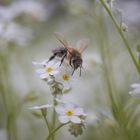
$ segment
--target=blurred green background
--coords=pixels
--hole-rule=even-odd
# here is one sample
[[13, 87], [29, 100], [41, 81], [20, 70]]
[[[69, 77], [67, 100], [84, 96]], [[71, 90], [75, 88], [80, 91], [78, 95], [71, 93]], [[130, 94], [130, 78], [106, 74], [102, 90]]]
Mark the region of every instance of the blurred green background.
[[[35, 71], [35, 67], [32, 65], [32, 61], [36, 61], [40, 62], [50, 57], [52, 49], [53, 49], [60, 45], [54, 36], [54, 32], [61, 32], [73, 47], [80, 38], [89, 38], [90, 42], [89, 46], [83, 54], [83, 59], [84, 61], [82, 75], [80, 79], [76, 73], [78, 79], [70, 92], [63, 96], [64, 100], [69, 100], [80, 105], [86, 110], [87, 115], [87, 125], [83, 135], [82, 135], [75, 139], [84, 140], [140, 140], [140, 131], [140, 114], [139, 106], [140, 96], [132, 97], [127, 93], [130, 91], [130, 86], [132, 83], [139, 82], [139, 76], [129, 55], [121, 39], [112, 22], [101, 5], [97, 0], [76, 0], [72, 1], [68, 0], [0, 0], [0, 140], [45, 140], [47, 134], [47, 130], [44, 122], [39, 115], [31, 112], [28, 108], [35, 105], [40, 105], [48, 103], [51, 103], [51, 94], [49, 88], [44, 81], [41, 81]], [[140, 39], [140, 4], [139, 0], [116, 0], [112, 10], [117, 20], [120, 21], [121, 17], [120, 11], [122, 11], [122, 20], [128, 27], [128, 32], [126, 36], [135, 55], [138, 60], [138, 55], [136, 51], [136, 47]], [[64, 139], [71, 140], [75, 138], [69, 134], [67, 126], [57, 133], [56, 139]]]

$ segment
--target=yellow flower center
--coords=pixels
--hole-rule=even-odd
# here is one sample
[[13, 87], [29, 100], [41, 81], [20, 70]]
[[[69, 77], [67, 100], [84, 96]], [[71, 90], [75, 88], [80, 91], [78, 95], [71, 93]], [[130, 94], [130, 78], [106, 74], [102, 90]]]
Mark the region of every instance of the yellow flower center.
[[68, 110], [66, 113], [67, 116], [72, 116], [73, 115], [73, 111], [72, 110]]
[[69, 75], [65, 74], [63, 75], [62, 76], [63, 80], [68, 81], [69, 79]]
[[51, 72], [54, 70], [50, 67], [47, 67], [46, 71], [50, 73]]

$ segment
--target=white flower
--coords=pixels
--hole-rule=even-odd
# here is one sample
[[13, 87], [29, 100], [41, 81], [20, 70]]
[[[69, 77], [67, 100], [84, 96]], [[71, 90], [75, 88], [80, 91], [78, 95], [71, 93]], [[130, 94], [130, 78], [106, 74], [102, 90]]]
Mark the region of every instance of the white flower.
[[[50, 75], [55, 75], [59, 73], [58, 69], [59, 65], [59, 63], [55, 63], [52, 61], [48, 63], [45, 62], [47, 61], [44, 61], [40, 63], [40, 67], [41, 66], [43, 67], [36, 70], [36, 71], [39, 75], [41, 79], [45, 79], [49, 78]], [[35, 62], [34, 63], [35, 65]]]
[[44, 20], [45, 18], [45, 13], [46, 11], [42, 4], [39, 2], [31, 0], [32, 1], [19, 1], [12, 4], [10, 8], [11, 8], [11, 9], [14, 14], [14, 16], [17, 16], [23, 13], [28, 14], [26, 15], [30, 15], [34, 17], [39, 20]]
[[136, 83], [135, 83], [131, 85], [132, 90], [130, 91], [129, 92], [130, 95], [136, 95], [140, 94], [140, 84]]
[[31, 29], [30, 29], [26, 27], [16, 23], [17, 22], [7, 22], [1, 19], [0, 20], [1, 20], [0, 23], [0, 37], [1, 41], [5, 41], [6, 43], [11, 42], [13, 42], [21, 46], [26, 46], [32, 38], [32, 33]]
[[55, 78], [57, 79], [55, 80], [63, 84], [63, 86], [67, 89], [68, 89], [72, 86], [71, 85], [74, 81], [74, 79], [72, 75], [72, 68], [67, 66], [61, 66], [60, 72], [59, 75], [58, 74]]
[[48, 109], [46, 108], [52, 108], [54, 106], [50, 104], [46, 104], [44, 105], [31, 107], [29, 109], [33, 110], [46, 109], [44, 108]]
[[22, 26], [14, 22], [11, 22], [6, 25], [5, 26], [3, 29], [3, 33], [1, 29], [1, 33], [0, 36], [7, 41], [10, 42], [10, 41], [13, 42], [17, 43], [17, 44], [22, 46], [26, 46], [28, 43], [32, 38], [32, 31], [28, 28], [24, 26]]
[[12, 3], [11, 5], [7, 6], [0, 6], [0, 13], [1, 17], [9, 21], [10, 21], [19, 16], [20, 15], [24, 14], [31, 15], [31, 16], [36, 18], [37, 19], [43, 21], [41, 20], [45, 20], [46, 15], [46, 11], [42, 4], [40, 2], [34, 1], [33, 0], [29, 1], [25, 0], [27, 1], [17, 1]]
[[55, 107], [56, 112], [60, 115], [59, 118], [59, 120], [60, 122], [65, 124], [66, 123], [71, 122], [77, 124], [79, 124], [83, 122], [83, 119], [79, 116], [85, 116], [83, 109], [84, 108], [81, 108], [74, 104], [70, 103], [62, 103], [60, 104]]

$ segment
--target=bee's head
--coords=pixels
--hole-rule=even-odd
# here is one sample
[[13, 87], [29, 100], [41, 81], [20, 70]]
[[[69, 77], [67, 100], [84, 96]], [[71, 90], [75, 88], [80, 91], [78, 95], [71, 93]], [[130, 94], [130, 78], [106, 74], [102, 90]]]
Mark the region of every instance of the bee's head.
[[80, 68], [80, 74], [81, 76], [81, 71], [83, 60], [82, 59], [78, 57], [74, 57], [72, 60], [73, 71], [72, 76], [74, 72], [77, 68], [81, 67]]

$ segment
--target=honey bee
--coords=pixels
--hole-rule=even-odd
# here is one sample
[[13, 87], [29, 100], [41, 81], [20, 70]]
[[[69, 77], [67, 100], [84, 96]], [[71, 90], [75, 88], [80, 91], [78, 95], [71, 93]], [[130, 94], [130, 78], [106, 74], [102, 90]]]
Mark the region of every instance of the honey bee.
[[76, 47], [76, 48], [71, 47], [68, 43], [67, 41], [61, 33], [56, 32], [54, 33], [56, 38], [62, 45], [62, 46], [57, 48], [53, 50], [52, 51], [53, 55], [49, 58], [48, 62], [52, 60], [56, 57], [60, 57], [61, 58], [60, 67], [63, 62], [65, 58], [69, 61], [69, 65], [73, 68], [72, 75], [73, 75], [75, 70], [79, 68], [80, 68], [80, 77], [81, 75], [81, 70], [83, 61], [82, 56], [82, 52], [87, 48], [89, 40], [87, 39], [82, 39], [77, 42]]

